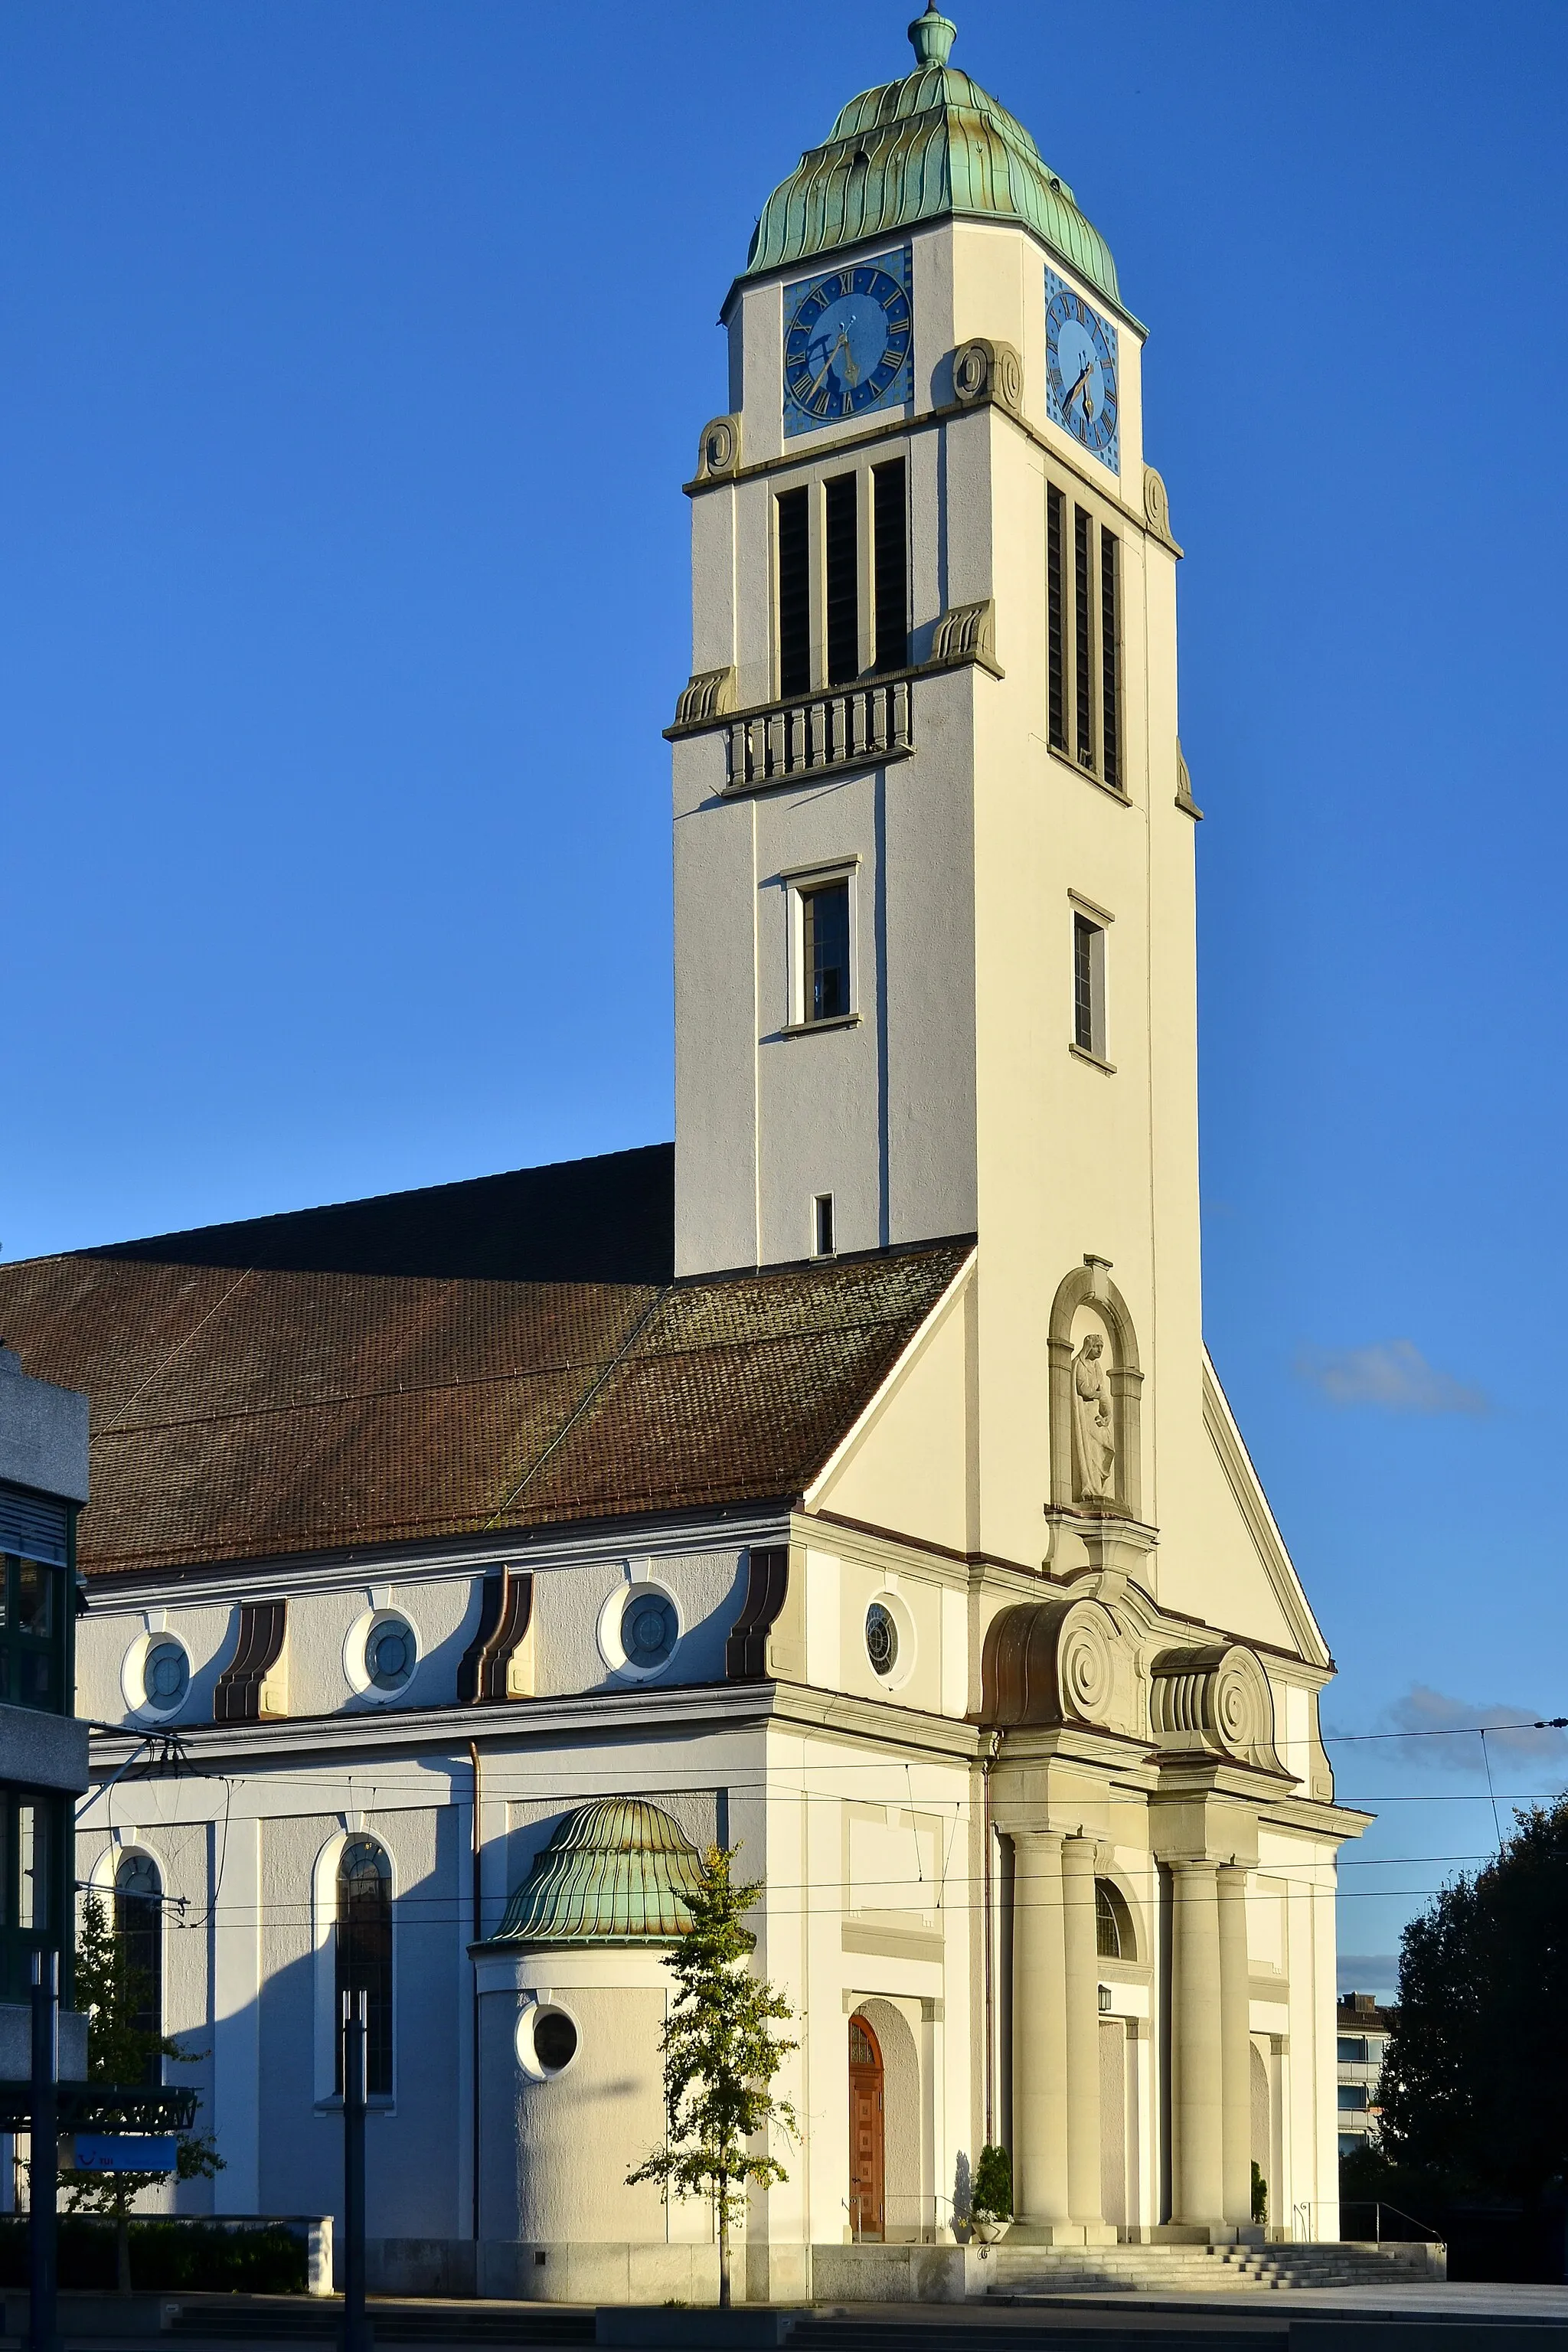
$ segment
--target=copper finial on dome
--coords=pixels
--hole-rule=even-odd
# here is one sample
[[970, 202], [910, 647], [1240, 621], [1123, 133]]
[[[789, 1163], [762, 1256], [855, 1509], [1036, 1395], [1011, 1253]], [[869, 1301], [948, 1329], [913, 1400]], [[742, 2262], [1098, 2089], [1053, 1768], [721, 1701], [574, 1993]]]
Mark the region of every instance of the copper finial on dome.
[[956, 35], [956, 25], [941, 13], [934, 0], [929, 0], [925, 13], [908, 26], [908, 36], [914, 48], [919, 66], [945, 67]]

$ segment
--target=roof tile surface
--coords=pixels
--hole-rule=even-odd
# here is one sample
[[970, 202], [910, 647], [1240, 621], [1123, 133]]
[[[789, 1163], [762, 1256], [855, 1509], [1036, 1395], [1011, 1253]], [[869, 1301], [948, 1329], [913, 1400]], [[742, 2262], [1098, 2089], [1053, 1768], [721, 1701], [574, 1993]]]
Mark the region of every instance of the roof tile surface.
[[0, 1328], [33, 1374], [87, 1391], [92, 1406], [91, 1502], [80, 1523], [80, 1561], [89, 1574], [208, 1564], [616, 1516], [778, 1499], [802, 1491], [851, 1425], [966, 1259], [969, 1244], [955, 1241], [899, 1255], [679, 1284], [496, 1281], [227, 1267], [85, 1254], [0, 1266]]

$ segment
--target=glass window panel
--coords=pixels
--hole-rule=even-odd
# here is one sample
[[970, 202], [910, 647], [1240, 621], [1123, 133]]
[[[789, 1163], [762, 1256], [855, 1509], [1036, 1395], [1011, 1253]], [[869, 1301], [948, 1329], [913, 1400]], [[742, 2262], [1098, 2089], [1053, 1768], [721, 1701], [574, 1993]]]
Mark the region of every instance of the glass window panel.
[[841, 881], [802, 893], [805, 1018], [809, 1023], [843, 1017], [850, 1012], [849, 961], [848, 884]]
[[909, 597], [905, 460], [901, 457], [873, 468], [874, 569], [876, 667], [879, 672], [900, 669], [909, 663], [908, 620]]
[[[133, 2030], [155, 2039], [162, 2038], [163, 1919], [162, 1885], [157, 1867], [149, 1856], [134, 1854], [123, 1856], [116, 1871], [114, 1888], [114, 1924], [130, 1972]], [[160, 2087], [163, 2080], [162, 2055], [156, 2051], [150, 2053], [141, 2079], [147, 2087]]]
[[810, 692], [810, 610], [809, 492], [803, 487], [781, 494], [776, 501], [779, 635], [779, 693], [785, 698]]
[[[367, 2012], [366, 2086], [370, 2095], [390, 2095], [392, 2085], [392, 1925], [389, 1864], [384, 1851], [371, 1838], [355, 1838], [345, 1844], [338, 1869], [335, 1969], [338, 2021], [342, 2021], [343, 1995], [365, 1994]], [[341, 2029], [337, 2038], [335, 2081], [339, 2092], [342, 2087]]]
[[22, 1801], [16, 1808], [18, 1874], [17, 1924], [20, 1928], [38, 1932], [47, 1928], [48, 1916], [47, 1848], [47, 1822], [42, 1807], [35, 1801]]
[[58, 1571], [40, 1563], [26, 1559], [18, 1561], [17, 1590], [17, 1628], [23, 1634], [38, 1639], [49, 1638], [54, 1631], [55, 1587]]

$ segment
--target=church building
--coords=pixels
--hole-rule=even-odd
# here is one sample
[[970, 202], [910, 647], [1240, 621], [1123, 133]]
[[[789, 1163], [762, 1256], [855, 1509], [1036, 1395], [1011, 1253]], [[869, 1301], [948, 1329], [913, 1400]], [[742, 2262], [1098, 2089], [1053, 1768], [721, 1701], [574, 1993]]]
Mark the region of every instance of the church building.
[[1318, 1712], [1333, 1664], [1204, 1346], [1200, 1273], [1194, 797], [1178, 736], [1175, 542], [1163, 480], [1146, 457], [1140, 325], [1105, 243], [1020, 123], [950, 59], [955, 28], [933, 5], [911, 26], [912, 69], [853, 99], [768, 200], [728, 299], [729, 411], [693, 430], [691, 672], [672, 717], [677, 1136], [638, 1151], [0, 1267], [0, 1329], [27, 1371], [91, 1399], [91, 1502], [79, 1521], [79, 1706], [97, 1722], [77, 1865], [134, 1930], [226, 2168], [163, 2193], [184, 2211], [331, 2213], [341, 2198], [340, 1997], [368, 1995], [373, 2284], [594, 2300], [710, 2297], [717, 2272], [710, 2212], [625, 2178], [659, 2142], [668, 1952], [701, 1849], [718, 1840], [759, 1880], [756, 1961], [796, 2016], [779, 2085], [801, 2121], [742, 2232], [747, 2294], [854, 2293], [850, 2270], [921, 2248], [949, 2293], [981, 2147], [1010, 2150], [1016, 2220], [992, 2271], [1058, 2250], [1337, 2237], [1335, 1856], [1368, 1817], [1337, 1806]]

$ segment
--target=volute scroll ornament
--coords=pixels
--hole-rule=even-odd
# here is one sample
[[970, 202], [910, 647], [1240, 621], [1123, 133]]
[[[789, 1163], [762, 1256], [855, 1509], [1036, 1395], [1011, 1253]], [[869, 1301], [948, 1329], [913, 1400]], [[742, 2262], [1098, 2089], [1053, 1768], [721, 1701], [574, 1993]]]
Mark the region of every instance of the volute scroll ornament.
[[994, 403], [1016, 416], [1023, 411], [1023, 374], [1020, 356], [1012, 345], [976, 337], [958, 349], [952, 360], [952, 375], [955, 398], [965, 407]]
[[989, 599], [950, 608], [939, 619], [932, 636], [931, 659], [937, 665], [955, 665], [968, 661], [975, 662], [999, 678], [1004, 675], [995, 656], [995, 619], [994, 600]]
[[1166, 1750], [1215, 1755], [1235, 1762], [1278, 1773], [1283, 1769], [1276, 1749], [1273, 1692], [1257, 1653], [1242, 1643], [1223, 1643], [1167, 1652], [1155, 1658], [1151, 1666], [1151, 1717], [1153, 1732]]
[[700, 437], [698, 478], [704, 481], [724, 478], [733, 474], [739, 467], [741, 447], [741, 419], [737, 414], [712, 418], [703, 428]]
[[1124, 1728], [1132, 1654], [1115, 1618], [1099, 1601], [1087, 1599], [1017, 1603], [1001, 1611], [988, 1628], [983, 1654], [983, 1719], [987, 1725]]
[[1168, 494], [1162, 476], [1152, 466], [1144, 466], [1143, 500], [1145, 520], [1152, 533], [1174, 553], [1181, 555], [1183, 551], [1173, 538], [1170, 522]]
[[709, 724], [729, 714], [734, 709], [735, 672], [732, 665], [718, 670], [693, 674], [678, 698], [674, 725], [679, 729]]

